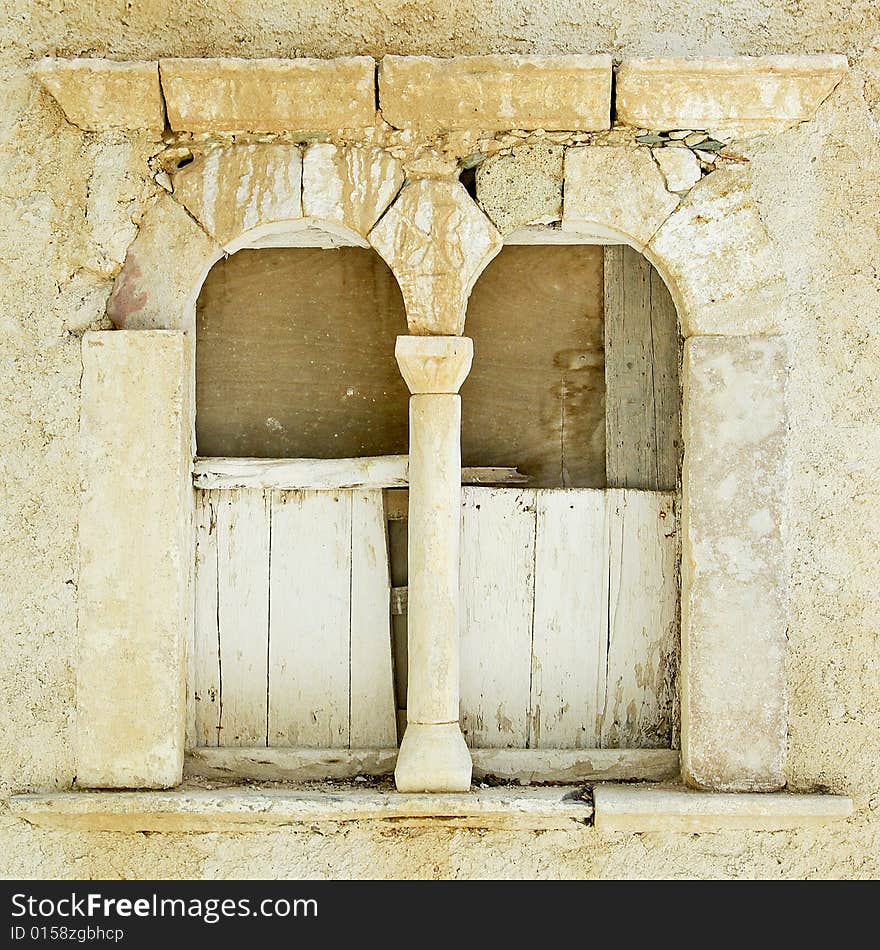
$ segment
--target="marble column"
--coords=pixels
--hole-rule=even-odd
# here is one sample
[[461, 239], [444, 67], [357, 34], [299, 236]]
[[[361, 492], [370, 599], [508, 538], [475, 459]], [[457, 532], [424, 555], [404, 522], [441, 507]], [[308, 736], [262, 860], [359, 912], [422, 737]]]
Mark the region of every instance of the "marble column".
[[473, 352], [472, 340], [457, 336], [400, 336], [394, 351], [402, 374], [412, 394], [409, 412], [408, 631], [408, 695], [407, 724], [394, 775], [399, 791], [425, 792], [466, 791], [470, 787], [472, 764], [459, 724], [459, 553], [461, 506], [461, 400], [458, 392], [471, 367]]

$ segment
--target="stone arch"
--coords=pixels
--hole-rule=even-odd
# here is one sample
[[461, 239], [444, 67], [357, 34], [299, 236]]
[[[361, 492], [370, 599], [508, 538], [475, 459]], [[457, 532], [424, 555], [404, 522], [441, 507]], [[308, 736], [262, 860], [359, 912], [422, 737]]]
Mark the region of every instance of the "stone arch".
[[172, 177], [173, 194], [163, 194], [146, 210], [108, 301], [107, 314], [118, 329], [181, 329], [188, 332], [193, 326], [196, 299], [209, 270], [221, 257], [246, 248], [297, 246], [308, 247], [371, 246], [366, 237], [401, 189], [404, 175], [399, 163], [384, 150], [368, 147], [341, 148], [324, 142], [303, 149], [292, 145], [259, 143], [218, 148], [207, 151], [176, 171]]

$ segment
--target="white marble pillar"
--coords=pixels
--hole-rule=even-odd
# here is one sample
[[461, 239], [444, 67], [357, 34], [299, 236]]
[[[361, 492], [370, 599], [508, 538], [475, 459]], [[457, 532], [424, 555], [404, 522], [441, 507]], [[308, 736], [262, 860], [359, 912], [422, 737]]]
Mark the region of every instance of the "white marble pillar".
[[472, 764], [459, 724], [459, 544], [461, 509], [461, 400], [458, 392], [471, 367], [473, 348], [471, 339], [455, 336], [400, 336], [394, 351], [402, 374], [410, 390], [408, 565], [408, 679], [407, 724], [394, 775], [399, 791], [425, 792], [466, 791], [470, 787]]

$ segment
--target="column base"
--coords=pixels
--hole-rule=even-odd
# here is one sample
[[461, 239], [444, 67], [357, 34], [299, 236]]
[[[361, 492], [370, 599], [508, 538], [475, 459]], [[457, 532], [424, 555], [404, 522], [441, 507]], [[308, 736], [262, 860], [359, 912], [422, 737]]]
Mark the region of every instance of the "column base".
[[395, 769], [395, 781], [399, 792], [461, 792], [470, 790], [472, 767], [471, 757], [458, 723], [436, 724], [408, 723], [400, 748]]

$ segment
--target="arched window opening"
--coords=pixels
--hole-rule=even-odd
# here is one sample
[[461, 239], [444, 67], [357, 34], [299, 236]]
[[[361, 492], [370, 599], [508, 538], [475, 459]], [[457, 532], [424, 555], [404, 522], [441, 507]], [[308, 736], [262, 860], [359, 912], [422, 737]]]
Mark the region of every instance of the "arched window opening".
[[407, 453], [407, 391], [394, 358], [395, 336], [407, 330], [400, 288], [386, 265], [372, 249], [344, 247], [331, 250], [316, 248], [277, 248], [240, 251], [215, 265], [204, 284], [197, 304], [196, 378], [197, 382], [196, 441], [200, 457], [302, 458], [349, 458]]

